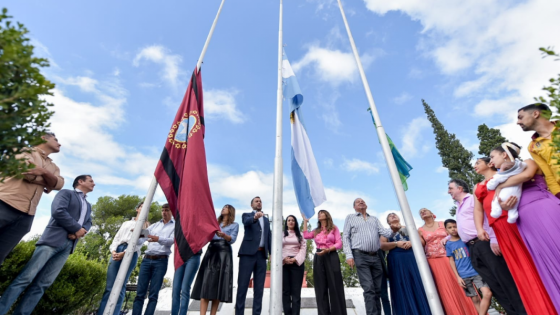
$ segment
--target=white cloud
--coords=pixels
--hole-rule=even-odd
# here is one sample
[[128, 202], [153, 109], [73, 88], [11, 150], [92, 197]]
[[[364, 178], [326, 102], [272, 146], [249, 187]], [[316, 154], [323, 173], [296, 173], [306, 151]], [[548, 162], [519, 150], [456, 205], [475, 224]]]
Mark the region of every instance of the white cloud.
[[152, 61], [152, 62], [163, 65], [163, 69], [160, 74], [163, 80], [167, 81], [173, 87], [177, 86], [179, 77], [182, 73], [179, 65], [182, 61], [181, 55], [171, 54], [168, 49], [163, 46], [159, 45], [153, 45], [144, 48], [136, 55], [133, 61], [133, 65], [137, 67], [139, 66], [141, 61], [144, 60]]
[[82, 91], [87, 92], [96, 92], [97, 90], [96, 85], [97, 87], [98, 81], [90, 77], [79, 76], [77, 77], [73, 77], [63, 78], [57, 77], [57, 80], [67, 85], [69, 85], [78, 86]]
[[[250, 170], [244, 173], [236, 174], [232, 174], [221, 166], [208, 164], [210, 186], [213, 198], [221, 198], [230, 199], [236, 202], [233, 205], [239, 213], [250, 211], [250, 200], [256, 196], [260, 196], [263, 201], [263, 212], [270, 214], [272, 211], [273, 173], [266, 173], [256, 170]], [[328, 201], [316, 208], [316, 212], [321, 209], [325, 209], [329, 211], [335, 220], [339, 220], [338, 224], [342, 224], [345, 217], [349, 214], [355, 212], [351, 205], [354, 199], [358, 197], [364, 198], [368, 202], [371, 210], [376, 201], [369, 195], [359, 191], [341, 189], [337, 187], [325, 187], [325, 193]], [[299, 209], [291, 183], [291, 179], [284, 173], [283, 184], [284, 182], [283, 197], [283, 215], [286, 216], [291, 214], [300, 217]], [[222, 205], [214, 205], [219, 209]], [[310, 221], [315, 221], [315, 217]]]
[[443, 166], [439, 166], [436, 170], [435, 169], [436, 173], [444, 173], [448, 171], [448, 169], [442, 165]]
[[[51, 130], [56, 133], [59, 140], [62, 145], [61, 152], [51, 156], [61, 169], [64, 176], [70, 179], [80, 174], [91, 174], [98, 185], [95, 190], [103, 190], [104, 185], [115, 185], [132, 187], [140, 191], [145, 192], [150, 183], [152, 176], [148, 174], [155, 169], [158, 159], [158, 150], [147, 148], [142, 152], [119, 143], [113, 136], [113, 132], [126, 123], [125, 108], [127, 92], [116, 79], [99, 80], [89, 77], [70, 77], [68, 78], [58, 78], [58, 88], [53, 90], [53, 95], [44, 97], [50, 102], [54, 104]], [[88, 96], [89, 102], [79, 102], [67, 96], [64, 90], [76, 86]], [[156, 194], [156, 200], [161, 200], [162, 194], [160, 190]]]
[[54, 59], [49, 50], [48, 47], [43, 44], [38, 40], [34, 38], [30, 38], [30, 44], [34, 46], [34, 50], [33, 52], [35, 56], [48, 59], [50, 66], [54, 68], [60, 68], [58, 64], [54, 61]]
[[393, 97], [393, 102], [398, 105], [401, 105], [407, 102], [412, 99], [412, 96], [406, 92], [403, 92], [402, 94], [394, 98]]
[[[511, 117], [508, 113], [532, 102], [534, 96], [543, 95], [542, 87], [548, 83], [548, 79], [560, 72], [560, 63], [549, 59], [541, 60], [538, 48], [544, 46], [560, 47], [560, 36], [551, 36], [549, 30], [560, 30], [560, 2], [545, 0], [512, 1], [500, 0], [478, 0], [470, 1], [448, 0], [402, 0], [386, 1], [364, 0], [368, 9], [379, 14], [384, 14], [390, 11], [401, 11], [422, 24], [424, 28], [418, 47], [425, 55], [434, 60], [442, 73], [462, 78], [471, 73], [466, 81], [460, 82], [454, 92], [455, 97], [476, 97], [480, 100], [475, 107], [475, 115], [485, 117], [496, 115], [504, 122]], [[514, 120], [508, 120], [509, 126], [501, 126], [516, 135]], [[526, 140], [526, 135], [522, 138], [510, 138], [515, 141]]]
[[[527, 159], [531, 158], [531, 157], [527, 149], [529, 144], [531, 141], [531, 137], [534, 132], [526, 132], [521, 129], [517, 124], [513, 123], [505, 123], [507, 124], [500, 125], [492, 128], [499, 129], [502, 135], [507, 139], [516, 143], [521, 146], [521, 153], [520, 155], [522, 159]], [[516, 113], [512, 113], [509, 117], [511, 117], [511, 121], [514, 121], [516, 118]]]
[[402, 146], [400, 150], [401, 154], [408, 158], [413, 158], [417, 156], [419, 152], [423, 153], [427, 151], [429, 147], [422, 137], [422, 131], [430, 127], [431, 126], [429, 122], [426, 118], [421, 116], [414, 119], [404, 128], [402, 142]]
[[234, 123], [244, 123], [245, 118], [237, 107], [235, 96], [239, 93], [235, 90], [223, 90], [211, 89], [204, 92], [204, 109], [206, 117], [215, 117], [224, 118]]
[[342, 165], [343, 169], [344, 169], [351, 172], [364, 172], [369, 175], [375, 174], [379, 172], [379, 168], [373, 164], [366, 161], [361, 160], [354, 158], [350, 160], [344, 158], [344, 162]]
[[[352, 52], [343, 52], [337, 49], [324, 48], [317, 45], [311, 45], [302, 59], [293, 64], [293, 69], [297, 72], [308, 66], [312, 67], [320, 80], [328, 83], [334, 86], [340, 85], [341, 83], [348, 82], [352, 83], [356, 81], [358, 77], [358, 73], [356, 63]], [[365, 54], [361, 57], [364, 68], [367, 68], [381, 52], [375, 54]]]

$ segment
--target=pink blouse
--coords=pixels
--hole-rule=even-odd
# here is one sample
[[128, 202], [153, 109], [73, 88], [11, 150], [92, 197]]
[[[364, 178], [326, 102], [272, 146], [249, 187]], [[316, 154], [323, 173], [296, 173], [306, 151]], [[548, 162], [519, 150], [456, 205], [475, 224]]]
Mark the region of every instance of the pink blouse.
[[326, 230], [324, 227], [321, 232], [322, 233], [318, 233], [315, 237], [314, 231], [307, 232], [303, 232], [304, 239], [314, 239], [317, 247], [317, 249], [325, 249], [329, 248], [333, 246], [337, 249], [342, 249], [342, 241], [339, 230], [335, 225], [331, 233], [326, 234]]
[[421, 233], [426, 243], [424, 248], [425, 252], [427, 258], [437, 258], [446, 257], [446, 251], [445, 247], [441, 244], [441, 240], [447, 237], [447, 233], [443, 225], [442, 221], [438, 222], [437, 221], [438, 227], [435, 231], [427, 231], [421, 227], [418, 229]]
[[288, 230], [288, 236], [283, 236], [282, 259], [289, 257], [294, 257], [298, 265], [300, 266], [304, 263], [305, 259], [306, 251], [306, 241], [302, 238], [302, 242], [299, 242], [297, 237], [294, 231]]

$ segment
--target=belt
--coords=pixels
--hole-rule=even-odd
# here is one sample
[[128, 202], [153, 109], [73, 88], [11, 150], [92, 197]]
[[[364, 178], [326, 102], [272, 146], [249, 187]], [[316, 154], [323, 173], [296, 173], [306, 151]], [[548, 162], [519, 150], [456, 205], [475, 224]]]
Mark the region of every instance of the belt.
[[481, 240], [478, 239], [478, 237], [475, 238], [467, 242], [469, 244], [473, 245], [477, 242]]
[[154, 260], [167, 259], [168, 259], [168, 255], [145, 255], [144, 257], [148, 259]]
[[371, 252], [363, 251], [358, 249], [354, 249], [351, 251], [355, 251], [366, 255], [375, 256], [377, 255], [377, 251]]
[[315, 251], [318, 253], [324, 251], [328, 251], [329, 249], [328, 248], [322, 249], [319, 248]]
[[260, 247], [259, 246], [258, 251], [263, 251], [266, 249], [264, 247]]

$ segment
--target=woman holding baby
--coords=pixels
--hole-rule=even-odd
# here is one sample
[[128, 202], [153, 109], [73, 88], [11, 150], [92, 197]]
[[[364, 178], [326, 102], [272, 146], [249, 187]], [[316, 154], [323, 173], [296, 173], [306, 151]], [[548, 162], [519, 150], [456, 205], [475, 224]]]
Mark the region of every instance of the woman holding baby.
[[[540, 209], [534, 208], [533, 201], [544, 199], [540, 193], [542, 176], [536, 175], [538, 168], [535, 162], [531, 160], [525, 161], [526, 167], [520, 174], [512, 176], [495, 190], [487, 190], [487, 184], [496, 174], [496, 169], [492, 167], [500, 168], [505, 161], [513, 162], [519, 156], [519, 146], [512, 143], [507, 143], [493, 149], [490, 155], [491, 161], [480, 159], [475, 163], [475, 171], [484, 176], [485, 180], [475, 187], [475, 208], [474, 217], [478, 232], [478, 239], [484, 241], [489, 240], [488, 235], [482, 227], [485, 212], [489, 223], [496, 235], [501, 250], [516, 284], [528, 314], [558, 314], [550, 297], [556, 296], [553, 292], [547, 292], [535, 265], [531, 250], [534, 250], [531, 243], [524, 241], [520, 226], [522, 221], [535, 220], [539, 217]], [[494, 200], [495, 193], [499, 194], [502, 188], [514, 186], [524, 182], [522, 197], [518, 207], [519, 216], [517, 224], [507, 223], [508, 211], [504, 211], [497, 219], [491, 216], [492, 201]], [[503, 210], [508, 210], [514, 208], [518, 201], [514, 196], [505, 200], [498, 200]], [[540, 222], [540, 227], [527, 234], [538, 233], [544, 233], [542, 237], [551, 237], [545, 235], [554, 231], [543, 231], [544, 223]], [[560, 208], [556, 199], [555, 209], [560, 213]], [[543, 180], [544, 189], [546, 192], [546, 185]], [[558, 238], [553, 236], [550, 242]], [[534, 218], [527, 219], [527, 215]]]
[[[522, 194], [519, 200], [514, 196], [502, 204], [503, 209], [508, 210], [518, 202], [518, 216], [517, 225], [519, 232], [531, 255], [545, 287], [558, 312], [560, 312], [560, 245], [558, 241], [560, 234], [558, 228], [560, 224], [560, 202], [553, 194], [548, 191], [546, 182], [537, 164], [532, 160], [526, 160], [526, 169], [519, 174], [512, 176], [496, 189], [496, 194], [500, 193], [501, 188], [512, 187], [522, 184]], [[520, 147], [513, 143], [506, 143], [494, 149], [491, 154], [492, 163], [498, 168], [505, 163], [517, 159]]]

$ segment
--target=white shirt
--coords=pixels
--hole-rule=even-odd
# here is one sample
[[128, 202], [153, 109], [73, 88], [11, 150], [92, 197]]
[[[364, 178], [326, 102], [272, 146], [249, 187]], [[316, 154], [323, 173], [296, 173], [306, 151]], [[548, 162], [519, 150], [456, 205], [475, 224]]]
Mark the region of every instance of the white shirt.
[[[264, 215], [258, 219], [261, 229], [261, 237], [259, 247], [265, 247], [264, 238]], [[257, 212], [255, 209], [253, 212], [253, 214], [254, 216]]]
[[81, 225], [83, 225], [87, 211], [87, 207], [86, 196], [82, 191], [76, 188], [75, 191], [79, 193], [78, 194], [80, 197], [80, 201], [81, 199], [82, 206], [80, 214], [80, 219], [79, 217], [78, 223]]
[[[116, 251], [118, 246], [125, 243], [129, 243], [132, 235], [132, 231], [135, 227], [137, 222], [133, 217], [132, 219], [123, 223], [114, 238], [110, 246], [110, 252]], [[141, 238], [139, 238], [137, 246], [137, 251], [140, 256], [141, 250], [141, 246], [140, 246], [143, 242]], [[131, 244], [128, 245], [131, 246]]]

